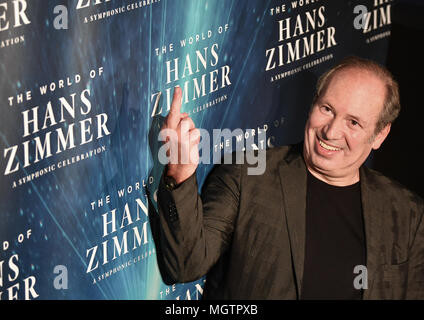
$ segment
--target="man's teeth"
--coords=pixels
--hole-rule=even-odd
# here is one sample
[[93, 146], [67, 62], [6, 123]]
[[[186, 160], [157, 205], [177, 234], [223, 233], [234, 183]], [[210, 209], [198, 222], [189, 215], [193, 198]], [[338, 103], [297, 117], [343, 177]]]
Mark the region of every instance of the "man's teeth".
[[334, 147], [333, 147], [326, 144], [320, 140], [319, 139], [319, 144], [325, 149], [331, 151], [338, 151], [342, 149]]

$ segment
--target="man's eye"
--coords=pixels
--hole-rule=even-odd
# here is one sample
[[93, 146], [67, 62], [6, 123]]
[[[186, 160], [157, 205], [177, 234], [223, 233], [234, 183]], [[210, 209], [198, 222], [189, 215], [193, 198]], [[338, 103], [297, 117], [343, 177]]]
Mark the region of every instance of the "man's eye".
[[327, 106], [322, 106], [321, 109], [324, 113], [327, 113], [331, 112], [331, 108], [330, 108]]
[[359, 123], [358, 122], [354, 120], [350, 120], [352, 126], [359, 126]]

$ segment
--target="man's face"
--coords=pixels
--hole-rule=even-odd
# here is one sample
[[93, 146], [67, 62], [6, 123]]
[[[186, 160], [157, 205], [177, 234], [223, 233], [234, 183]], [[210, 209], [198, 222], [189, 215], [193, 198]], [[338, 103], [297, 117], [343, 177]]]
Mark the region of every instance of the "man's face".
[[383, 82], [377, 77], [369, 72], [359, 69], [349, 68], [336, 72], [325, 90], [312, 107], [305, 129], [304, 157], [308, 168], [314, 175], [329, 183], [345, 185], [359, 181], [359, 168], [368, 156], [372, 149], [378, 149], [389, 132], [390, 126], [384, 129], [373, 138], [373, 136], [377, 121], [382, 110], [386, 90]]

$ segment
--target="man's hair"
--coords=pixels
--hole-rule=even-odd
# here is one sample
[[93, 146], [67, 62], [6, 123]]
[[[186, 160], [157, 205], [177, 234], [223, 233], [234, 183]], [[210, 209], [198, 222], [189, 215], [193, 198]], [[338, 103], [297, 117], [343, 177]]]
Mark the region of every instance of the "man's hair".
[[374, 136], [380, 132], [386, 125], [393, 123], [398, 116], [401, 108], [398, 83], [394, 79], [391, 73], [387, 69], [387, 68], [373, 61], [355, 56], [350, 56], [345, 58], [338, 64], [320, 76], [317, 83], [315, 95], [313, 101], [313, 105], [315, 104], [320, 96], [327, 88], [334, 74], [338, 71], [349, 68], [354, 68], [369, 71], [381, 79], [386, 84], [386, 94], [382, 110], [377, 121], [376, 127], [374, 132]]

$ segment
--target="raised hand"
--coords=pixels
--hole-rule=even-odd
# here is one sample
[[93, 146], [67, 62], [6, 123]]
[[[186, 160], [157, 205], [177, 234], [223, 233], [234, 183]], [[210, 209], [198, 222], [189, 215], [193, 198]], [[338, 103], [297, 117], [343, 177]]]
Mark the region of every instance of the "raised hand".
[[200, 141], [200, 131], [196, 128], [194, 123], [187, 113], [181, 113], [182, 95], [182, 89], [179, 87], [175, 87], [172, 101], [170, 111], [161, 130], [161, 134], [162, 140], [169, 142], [169, 147], [167, 154], [169, 161], [167, 165], [167, 175], [173, 177], [178, 184], [189, 178], [196, 170], [199, 160], [199, 154], [198, 145]]

